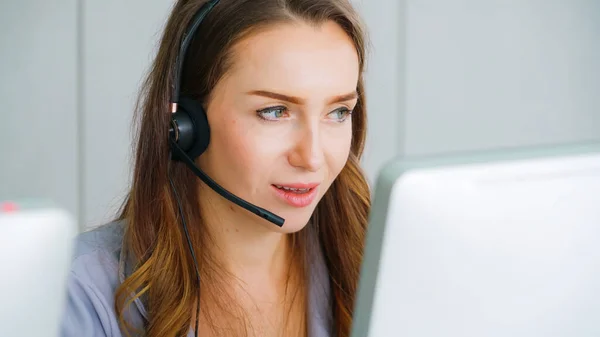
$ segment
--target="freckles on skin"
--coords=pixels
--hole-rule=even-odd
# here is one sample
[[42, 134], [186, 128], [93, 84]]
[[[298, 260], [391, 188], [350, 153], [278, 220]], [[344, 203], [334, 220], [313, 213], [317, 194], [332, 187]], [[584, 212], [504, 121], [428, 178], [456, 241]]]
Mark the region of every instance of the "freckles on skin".
[[[272, 132], [264, 132], [264, 125], [257, 121], [255, 113], [245, 113], [234, 105], [232, 100], [224, 99], [218, 104], [219, 114], [211, 119], [211, 134], [212, 152], [209, 156], [210, 160], [211, 171], [217, 171], [225, 185], [230, 184], [229, 189], [246, 199], [255, 203], [259, 199], [265, 186], [270, 186], [269, 179], [273, 177], [272, 171], [278, 168], [275, 164], [282, 151], [279, 149], [283, 143], [274, 143]], [[224, 90], [225, 94], [230, 91]]]
[[[256, 151], [255, 146], [251, 141], [251, 132], [240, 119], [236, 111], [231, 113], [222, 113], [220, 117], [221, 121], [217, 121], [211, 122], [211, 129], [215, 131], [211, 133], [211, 141], [215, 145], [214, 150], [224, 155], [219, 155], [222, 164], [220, 168], [223, 172], [231, 172], [229, 175], [233, 177], [242, 177], [249, 174], [243, 165], [239, 165], [239, 163], [250, 163], [256, 160], [254, 154]], [[213, 129], [212, 125], [216, 126]], [[241, 181], [248, 181], [244, 179]], [[244, 186], [247, 188], [251, 186]]]

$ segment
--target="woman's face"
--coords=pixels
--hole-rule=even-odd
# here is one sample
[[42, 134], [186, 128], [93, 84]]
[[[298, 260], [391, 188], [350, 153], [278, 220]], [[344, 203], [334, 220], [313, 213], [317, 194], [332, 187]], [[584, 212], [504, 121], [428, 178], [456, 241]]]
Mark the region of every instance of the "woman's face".
[[[214, 89], [207, 107], [208, 120], [211, 127], [211, 140], [208, 149], [198, 160], [200, 167], [225, 188], [244, 199], [283, 217], [286, 221], [281, 229], [245, 210], [235, 209], [236, 216], [260, 223], [270, 230], [292, 232], [302, 229], [307, 223], [317, 204], [345, 165], [348, 158], [352, 139], [351, 113], [357, 102], [356, 89], [359, 76], [359, 59], [353, 42], [339, 26], [331, 22], [316, 27], [297, 22], [277, 26], [249, 36], [234, 47], [234, 61], [232, 67]], [[223, 197], [203, 195], [212, 199], [211, 203], [229, 203]]]

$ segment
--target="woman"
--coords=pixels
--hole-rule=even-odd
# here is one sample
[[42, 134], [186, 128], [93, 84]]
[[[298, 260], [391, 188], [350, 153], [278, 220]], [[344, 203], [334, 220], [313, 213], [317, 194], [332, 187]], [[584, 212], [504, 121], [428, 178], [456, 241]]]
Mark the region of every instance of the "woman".
[[[131, 189], [117, 221], [80, 235], [69, 283], [69, 299], [62, 327], [62, 336], [302, 336], [349, 336], [371, 196], [359, 162], [365, 139], [366, 117], [362, 75], [364, 64], [364, 39], [357, 15], [347, 0], [215, 0], [192, 36], [185, 33], [207, 0], [181, 0], [173, 8], [140, 101], [141, 120]], [[211, 141], [196, 154], [195, 165], [229, 192], [286, 220], [281, 227], [244, 209], [213, 190], [182, 161], [174, 159], [169, 139], [177, 141], [184, 127], [172, 121], [171, 98], [175, 89], [205, 109], [210, 132], [194, 130]], [[193, 38], [184, 58], [179, 84], [176, 67], [184, 38]]]

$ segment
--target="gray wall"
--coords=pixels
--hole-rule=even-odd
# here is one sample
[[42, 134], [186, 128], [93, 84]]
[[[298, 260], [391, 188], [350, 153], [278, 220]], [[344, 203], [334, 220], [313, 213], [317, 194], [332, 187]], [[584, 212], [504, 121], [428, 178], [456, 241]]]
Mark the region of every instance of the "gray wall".
[[406, 93], [403, 149], [406, 154], [418, 154], [559, 143], [567, 143], [600, 138], [600, 0], [416, 0], [407, 2], [406, 57]]
[[12, 198], [48, 198], [73, 212], [79, 209], [79, 181], [81, 172], [78, 168], [81, 112], [77, 111], [77, 76], [78, 72], [77, 53], [77, 6], [75, 0], [45, 1], [4, 0], [0, 2], [0, 100], [1, 104], [0, 115], [0, 200]]
[[406, 25], [405, 19], [406, 1], [392, 0], [375, 1], [371, 0], [353, 0], [361, 14], [368, 30], [370, 43], [365, 78], [369, 128], [367, 132], [367, 141], [362, 163], [371, 184], [375, 181], [377, 173], [384, 164], [396, 156], [403, 152], [403, 123], [404, 115], [406, 59], [405, 45]]
[[[600, 76], [600, 2], [591, 0], [354, 0], [368, 25], [372, 46], [367, 72], [367, 91], [370, 126], [364, 165], [371, 182], [385, 162], [398, 155], [422, 154], [512, 146], [523, 146], [600, 139]], [[152, 55], [164, 20], [173, 0], [90, 1], [56, 0], [50, 3], [40, 0], [0, 1], [0, 98], [3, 104], [0, 126], [0, 198], [25, 197], [48, 197], [78, 215], [85, 226], [96, 225], [109, 218], [119, 204], [128, 183], [131, 114], [138, 87]]]
[[[81, 162], [84, 175], [82, 179], [81, 210], [86, 227], [99, 224], [112, 216], [120, 205], [128, 187], [132, 153], [130, 144], [132, 139], [131, 128], [132, 114], [141, 82], [156, 49], [161, 30], [173, 1], [167, 0], [103, 0], [99, 1], [86, 1], [82, 11], [83, 23], [83, 71], [84, 75], [82, 99], [83, 114], [82, 133], [81, 139], [85, 148]], [[140, 10], [144, 13], [136, 15], [134, 20], [132, 14]]]

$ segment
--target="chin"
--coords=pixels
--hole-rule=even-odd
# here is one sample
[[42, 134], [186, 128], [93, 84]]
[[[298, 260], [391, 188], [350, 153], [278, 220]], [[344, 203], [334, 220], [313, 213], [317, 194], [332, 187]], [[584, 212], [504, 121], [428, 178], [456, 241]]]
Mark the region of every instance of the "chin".
[[274, 212], [274, 213], [284, 218], [285, 220], [284, 224], [281, 228], [269, 222], [266, 224], [273, 230], [279, 233], [289, 234], [301, 231], [303, 229], [306, 227], [311, 217], [314, 207], [309, 208], [311, 209], [294, 210], [280, 213]]
[[[297, 184], [290, 187], [297, 188], [308, 188], [311, 190], [306, 193], [300, 193], [283, 190], [275, 185], [270, 186], [278, 197], [277, 202], [273, 202], [271, 206], [266, 205], [262, 206], [285, 219], [284, 225], [280, 228], [270, 223], [267, 224], [273, 230], [279, 233], [286, 233], [286, 234], [298, 232], [306, 227], [316, 208], [323, 195], [322, 191], [322, 187], [317, 184]], [[286, 206], [282, 206], [282, 200]]]
[[308, 219], [306, 222], [301, 222], [290, 220], [286, 220], [286, 221], [283, 227], [277, 229], [278, 232], [288, 234], [295, 233], [300, 231], [306, 227], [308, 223]]

